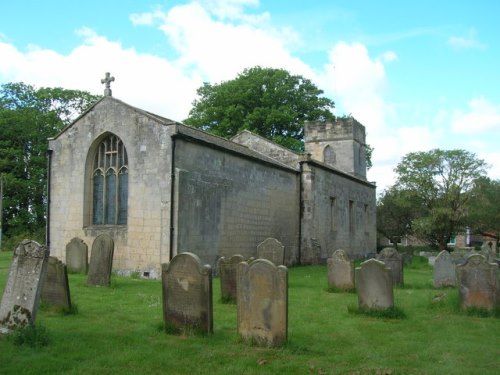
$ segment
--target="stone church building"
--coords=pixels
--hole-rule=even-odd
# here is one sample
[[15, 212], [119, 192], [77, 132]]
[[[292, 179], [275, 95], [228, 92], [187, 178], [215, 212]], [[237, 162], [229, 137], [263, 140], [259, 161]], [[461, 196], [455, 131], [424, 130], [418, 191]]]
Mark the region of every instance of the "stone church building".
[[246, 257], [256, 256], [257, 245], [270, 236], [277, 239], [285, 246], [285, 265], [322, 263], [333, 250], [342, 248], [355, 259], [376, 251], [376, 186], [366, 180], [365, 127], [352, 118], [330, 122], [305, 123], [305, 154], [295, 153], [246, 130], [229, 141], [129, 105], [113, 97], [108, 87], [103, 97], [49, 142], [49, 203], [47, 231], [47, 242], [52, 255], [65, 262], [65, 246], [74, 238], [80, 238], [91, 248], [95, 238], [104, 232], [112, 237], [115, 245], [113, 269], [124, 274], [139, 272], [142, 276], [158, 277], [161, 263], [165, 263], [178, 253], [188, 251], [197, 254], [204, 263], [214, 266], [219, 257], [240, 254]]

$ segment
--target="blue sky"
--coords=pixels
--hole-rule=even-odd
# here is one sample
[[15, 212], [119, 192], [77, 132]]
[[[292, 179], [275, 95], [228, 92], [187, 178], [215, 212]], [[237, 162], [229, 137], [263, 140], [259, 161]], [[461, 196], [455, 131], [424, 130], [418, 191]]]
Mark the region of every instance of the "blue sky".
[[99, 95], [103, 89], [100, 80], [108, 70], [117, 78], [112, 87], [114, 96], [131, 104], [179, 121], [187, 117], [196, 90], [205, 80], [214, 83], [233, 78], [245, 68], [257, 65], [283, 68], [310, 79], [336, 103], [336, 114], [351, 114], [366, 126], [368, 143], [375, 148], [369, 179], [377, 183], [379, 192], [394, 182], [393, 169], [406, 153], [436, 148], [449, 149], [460, 148], [473, 152], [490, 164], [489, 177], [500, 179], [500, 22], [500, 2], [488, 0], [395, 1], [317, 0], [302, 1], [284, 0], [209, 0], [187, 1], [121, 0], [56, 1], [19, 0], [0, 2], [0, 84], [20, 81], [40, 87], [45, 86], [86, 90]]

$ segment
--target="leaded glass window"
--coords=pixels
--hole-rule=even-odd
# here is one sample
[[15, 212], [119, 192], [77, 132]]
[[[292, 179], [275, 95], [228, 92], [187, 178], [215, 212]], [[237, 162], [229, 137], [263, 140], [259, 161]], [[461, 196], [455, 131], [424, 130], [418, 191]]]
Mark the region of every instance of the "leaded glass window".
[[92, 224], [97, 225], [107, 224], [110, 225], [125, 225], [127, 221], [128, 179], [128, 162], [126, 150], [121, 140], [116, 135], [108, 135], [99, 145], [93, 163], [92, 183], [93, 193], [93, 205]]

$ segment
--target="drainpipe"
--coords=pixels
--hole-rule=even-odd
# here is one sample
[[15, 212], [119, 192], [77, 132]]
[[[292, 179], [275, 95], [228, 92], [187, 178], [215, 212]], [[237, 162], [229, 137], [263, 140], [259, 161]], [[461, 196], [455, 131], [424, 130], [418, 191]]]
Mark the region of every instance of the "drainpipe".
[[174, 219], [175, 215], [174, 214], [175, 184], [175, 153], [176, 141], [175, 136], [170, 137], [172, 141], [171, 160], [171, 184], [170, 186], [171, 192], [170, 223], [170, 257], [169, 262], [173, 258], [174, 242]]
[[46, 219], [46, 246], [49, 251], [49, 255], [50, 253], [50, 215], [51, 193], [51, 166], [52, 156], [53, 150], [49, 149], [47, 151], [47, 196]]

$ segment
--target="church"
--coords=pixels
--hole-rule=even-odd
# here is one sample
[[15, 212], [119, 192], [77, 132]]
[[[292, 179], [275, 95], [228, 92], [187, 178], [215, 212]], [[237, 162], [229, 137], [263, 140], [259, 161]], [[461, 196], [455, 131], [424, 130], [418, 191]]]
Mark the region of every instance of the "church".
[[90, 250], [95, 237], [104, 233], [112, 237], [114, 242], [113, 270], [121, 274], [139, 273], [143, 277], [159, 278], [162, 263], [167, 263], [176, 254], [187, 251], [197, 254], [203, 263], [215, 267], [218, 258], [239, 254], [246, 258], [255, 257], [258, 244], [270, 237], [278, 239], [285, 247], [285, 266], [323, 263], [335, 249], [344, 249], [351, 258], [361, 258], [376, 251], [376, 186], [366, 180], [365, 127], [352, 117], [331, 122], [309, 122], [304, 125], [305, 153], [296, 153], [248, 131], [243, 131], [230, 140], [224, 139], [158, 115], [139, 109], [112, 96], [108, 81], [104, 96], [57, 135], [49, 140], [47, 243], [52, 255], [65, 262], [65, 247], [74, 237], [83, 240]]

